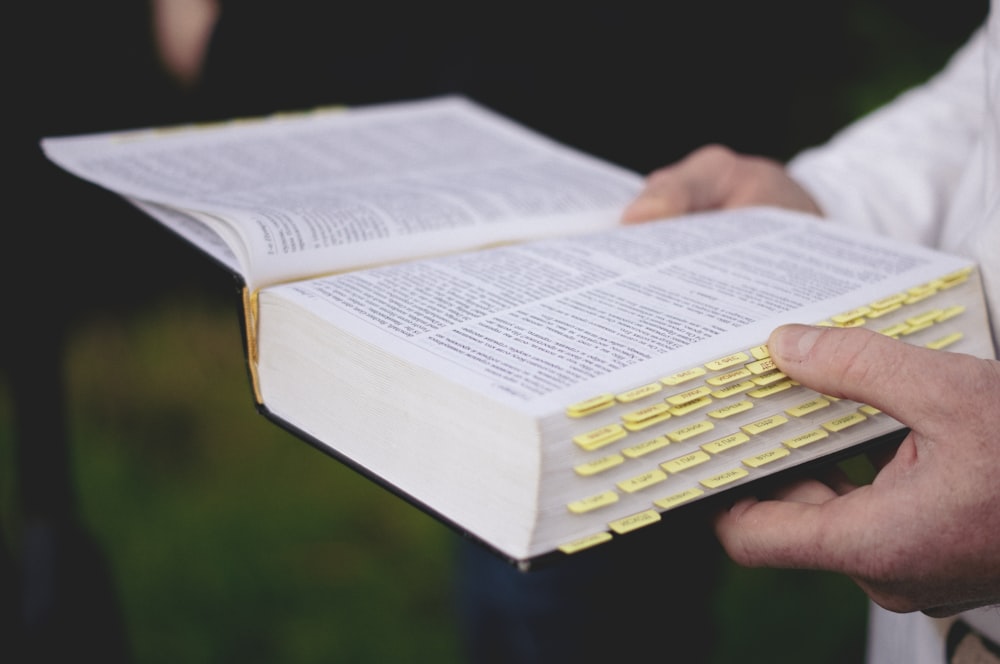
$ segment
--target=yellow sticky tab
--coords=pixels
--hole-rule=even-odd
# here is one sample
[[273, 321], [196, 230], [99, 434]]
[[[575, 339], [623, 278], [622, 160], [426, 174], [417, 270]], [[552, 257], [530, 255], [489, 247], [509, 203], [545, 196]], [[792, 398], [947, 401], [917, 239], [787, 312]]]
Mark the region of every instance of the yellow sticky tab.
[[666, 397], [666, 401], [672, 405], [683, 405], [710, 394], [711, 388], [704, 386], [699, 387]]
[[578, 475], [585, 476], [591, 476], [600, 473], [624, 463], [625, 458], [618, 454], [613, 454], [598, 459], [575, 466], [574, 470]]
[[767, 373], [756, 376], [754, 376], [750, 379], [752, 383], [758, 386], [765, 386], [779, 381], [788, 377], [783, 372], [777, 371]]
[[560, 545], [558, 549], [567, 554], [572, 554], [606, 542], [612, 539], [612, 534], [605, 532], [602, 532], [591, 535]]
[[764, 398], [778, 393], [793, 387], [793, 382], [786, 380], [781, 382], [771, 384], [759, 387], [756, 389], [748, 392], [747, 394], [753, 398]]
[[748, 435], [757, 435], [785, 424], [788, 420], [780, 415], [774, 415], [769, 417], [750, 423], [741, 427], [741, 430]]
[[897, 337], [906, 333], [909, 328], [907, 324], [901, 322], [879, 330], [880, 333], [886, 336], [893, 337]]
[[608, 524], [611, 529], [620, 534], [624, 534], [660, 521], [661, 518], [658, 512], [654, 510], [647, 510], [612, 522]]
[[967, 308], [963, 305], [956, 305], [945, 308], [935, 320], [938, 323], [944, 322], [953, 318], [963, 313]]
[[[907, 294], [903, 293], [896, 293], [896, 294], [888, 296], [870, 303], [871, 309], [878, 310], [884, 310], [889, 309], [894, 310], [904, 303], [907, 298]], [[873, 312], [869, 312], [867, 315], [871, 317]]]
[[933, 286], [943, 289], [948, 289], [965, 282], [972, 272], [972, 267], [968, 267], [961, 270], [943, 277], [933, 282]]
[[930, 327], [934, 324], [934, 320], [929, 320], [917, 325], [907, 324], [907, 329], [903, 332], [903, 336], [908, 336], [915, 333], [922, 331]]
[[891, 306], [880, 308], [873, 308], [867, 315], [867, 319], [877, 319], [901, 309], [903, 305], [902, 303], [898, 303]]
[[937, 293], [937, 289], [933, 283], [910, 288], [907, 292], [907, 297], [904, 304], [913, 304], [924, 300]]
[[625, 422], [624, 426], [628, 431], [633, 432], [640, 431], [672, 418], [672, 414], [668, 411], [661, 414], [655, 417], [651, 417], [641, 421], [635, 422]]
[[705, 451], [716, 454], [735, 447], [746, 442], [751, 439], [745, 433], [737, 432], [721, 438], [704, 444], [700, 447]]
[[742, 400], [708, 412], [707, 415], [715, 419], [723, 419], [746, 411], [752, 409], [754, 405], [752, 401]]
[[866, 420], [866, 416], [858, 412], [854, 412], [824, 423], [822, 426], [830, 432], [838, 432], [847, 428], [855, 425]]
[[570, 512], [577, 514], [583, 514], [608, 505], [616, 503], [619, 499], [618, 493], [609, 490], [598, 494], [569, 503], [567, 506]]
[[817, 397], [785, 410], [788, 415], [795, 417], [801, 417], [821, 409], [829, 406], [831, 402], [821, 397]]
[[615, 397], [611, 394], [602, 394], [571, 405], [566, 410], [567, 415], [571, 417], [582, 417], [607, 408], [611, 406], [615, 403]]
[[663, 378], [661, 378], [661, 382], [667, 385], [674, 386], [678, 385], [706, 374], [706, 370], [700, 367], [695, 367], [690, 369], [679, 372]]
[[788, 456], [791, 452], [786, 448], [781, 447], [772, 449], [751, 457], [741, 460], [746, 465], [753, 468], [758, 468], [767, 464]]
[[832, 316], [831, 319], [836, 325], [842, 325], [850, 322], [856, 319], [862, 318], [868, 314], [871, 310], [868, 306], [863, 306], [858, 308]]
[[837, 327], [844, 328], [860, 327], [865, 325], [867, 321], [867, 317], [859, 317], [840, 323], [835, 324]]
[[660, 467], [671, 473], [678, 473], [709, 461], [711, 458], [706, 452], [699, 450], [665, 462], [660, 464]]
[[750, 381], [741, 381], [743, 382], [727, 385], [711, 392], [711, 396], [717, 399], [722, 399], [742, 393], [755, 387], [755, 383]]
[[706, 396], [699, 399], [694, 400], [678, 406], [672, 406], [670, 412], [674, 415], [680, 417], [710, 405], [713, 401], [710, 396]]
[[878, 415], [883, 411], [873, 406], [867, 404], [859, 406], [859, 411], [867, 415], [872, 416]]
[[700, 481], [703, 486], [711, 489], [718, 488], [746, 477], [749, 473], [746, 469], [740, 468], [736, 468], [713, 476]]
[[917, 327], [936, 322], [937, 320], [943, 313], [943, 309], [933, 309], [908, 318], [907, 318], [905, 322], [912, 327]]
[[751, 375], [751, 371], [747, 368], [741, 367], [741, 368], [708, 378], [705, 382], [713, 386], [722, 386], [747, 377]]
[[626, 391], [616, 396], [617, 400], [622, 403], [629, 403], [657, 393], [662, 390], [662, 386], [658, 383], [651, 383]]
[[654, 404], [638, 410], [623, 414], [622, 419], [627, 423], [632, 423], [641, 422], [653, 418], [658, 418], [666, 413], [669, 416], [670, 405], [666, 403], [660, 403]]
[[588, 451], [594, 450], [609, 444], [627, 436], [627, 431], [619, 424], [611, 424], [589, 432], [574, 437], [573, 440], [578, 446]]
[[695, 499], [704, 494], [703, 490], [696, 488], [692, 488], [654, 501], [654, 505], [663, 509], [668, 510]]
[[664, 435], [643, 442], [629, 447], [622, 450], [622, 454], [629, 458], [638, 458], [669, 445], [671, 441], [668, 437]]
[[691, 424], [680, 428], [667, 434], [671, 441], [676, 442], [682, 442], [696, 436], [707, 432], [714, 429], [714, 424], [707, 420]]
[[761, 360], [770, 357], [769, 348], [765, 345], [761, 345], [753, 347], [749, 350], [754, 359]]
[[746, 367], [748, 371], [755, 375], [761, 375], [776, 370], [777, 366], [774, 359], [769, 357], [764, 359], [755, 361], [747, 364]]
[[961, 340], [964, 336], [962, 332], [955, 332], [939, 338], [927, 343], [925, 347], [936, 350], [941, 350]]
[[816, 442], [823, 439], [827, 438], [829, 434], [825, 431], [821, 429], [816, 429], [781, 442], [786, 446], [793, 449], [797, 449]]
[[721, 371], [729, 368], [735, 365], [743, 363], [749, 360], [749, 356], [743, 352], [737, 352], [706, 363], [704, 366], [711, 371]]
[[637, 476], [618, 483], [617, 486], [623, 491], [629, 493], [633, 493], [657, 484], [667, 479], [666, 473], [658, 469], [654, 469]]

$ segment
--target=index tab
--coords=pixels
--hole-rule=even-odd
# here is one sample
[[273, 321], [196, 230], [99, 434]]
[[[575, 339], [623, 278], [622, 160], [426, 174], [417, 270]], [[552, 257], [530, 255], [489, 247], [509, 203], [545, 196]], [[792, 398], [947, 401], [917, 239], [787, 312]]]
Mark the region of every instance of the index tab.
[[616, 492], [609, 490], [601, 493], [568, 503], [567, 507], [570, 512], [577, 514], [583, 514], [605, 506], [617, 502], [619, 498]]
[[745, 352], [737, 352], [706, 363], [704, 366], [708, 369], [714, 371], [721, 371], [742, 363], [747, 362], [750, 358]]
[[678, 372], [669, 376], [660, 379], [662, 383], [671, 386], [675, 386], [693, 379], [702, 376], [706, 373], [706, 369], [699, 367], [695, 367], [690, 369]]
[[662, 387], [659, 383], [651, 383], [627, 391], [617, 395], [617, 401], [624, 403], [629, 403], [651, 395], [661, 391]]
[[769, 348], [765, 345], [761, 345], [753, 347], [749, 350], [754, 359], [758, 360], [762, 360], [770, 357]]
[[592, 451], [625, 437], [628, 432], [618, 423], [605, 426], [587, 433], [576, 436], [572, 439], [576, 444], [585, 450]]
[[559, 546], [558, 549], [567, 554], [572, 554], [608, 541], [612, 539], [612, 534], [605, 532], [601, 532], [568, 542]]
[[611, 394], [602, 394], [571, 405], [567, 407], [566, 414], [570, 417], [579, 418], [605, 409], [611, 406], [615, 403], [615, 396]]
[[656, 510], [647, 510], [615, 521], [608, 524], [611, 529], [620, 534], [624, 534], [645, 526], [658, 522], [662, 519]]

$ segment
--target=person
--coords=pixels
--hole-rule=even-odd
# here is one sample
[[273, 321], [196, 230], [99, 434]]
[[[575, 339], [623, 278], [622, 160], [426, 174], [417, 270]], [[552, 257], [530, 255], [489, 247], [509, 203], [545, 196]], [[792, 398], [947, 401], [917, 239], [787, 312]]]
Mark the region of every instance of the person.
[[[821, 392], [875, 405], [908, 426], [911, 432], [892, 454], [874, 460], [877, 472], [870, 484], [855, 487], [840, 476], [796, 481], [767, 496], [742, 498], [717, 515], [715, 532], [729, 556], [741, 565], [826, 570], [849, 575], [871, 599], [867, 653], [870, 662], [1000, 662], [1000, 521], [1000, 361], [916, 347], [861, 328], [843, 329], [790, 325], [774, 330], [767, 343], [780, 369], [803, 384]], [[978, 260], [993, 321], [994, 347], [1000, 347], [1000, 3], [993, 0], [985, 22], [939, 73], [835, 134], [828, 142], [800, 153], [785, 164], [711, 143], [648, 175], [644, 190], [623, 212], [623, 222], [632, 223], [696, 211], [765, 204], [800, 210], [840, 223], [930, 245]]]

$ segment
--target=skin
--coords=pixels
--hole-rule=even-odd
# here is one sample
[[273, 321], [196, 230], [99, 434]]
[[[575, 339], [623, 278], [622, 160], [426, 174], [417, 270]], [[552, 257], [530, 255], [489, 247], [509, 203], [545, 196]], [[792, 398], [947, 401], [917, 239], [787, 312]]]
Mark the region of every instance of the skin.
[[[920, 611], [938, 618], [972, 608], [1000, 603], [1000, 362], [913, 346], [861, 328], [843, 329], [790, 325], [775, 329], [767, 344], [780, 370], [816, 391], [876, 406], [912, 429], [898, 448], [872, 460], [878, 472], [870, 484], [855, 487], [835, 471], [825, 478], [798, 481], [769, 495], [743, 499], [716, 516], [715, 531], [730, 557], [743, 566], [826, 570], [848, 575], [879, 605], [896, 612]], [[625, 224], [695, 211], [767, 204], [818, 214], [822, 213], [809, 194], [790, 178], [780, 163], [764, 158], [738, 154], [720, 146], [708, 146], [648, 176], [645, 189], [622, 215]]]

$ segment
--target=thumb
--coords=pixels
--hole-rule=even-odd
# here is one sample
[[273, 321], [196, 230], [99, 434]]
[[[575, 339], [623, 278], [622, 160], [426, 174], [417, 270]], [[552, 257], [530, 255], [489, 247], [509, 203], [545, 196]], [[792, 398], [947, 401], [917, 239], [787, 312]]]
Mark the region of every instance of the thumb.
[[957, 354], [931, 350], [893, 339], [879, 333], [861, 328], [814, 327], [803, 325], [785, 325], [772, 332], [767, 344], [772, 357], [779, 368], [791, 378], [816, 391], [872, 405], [911, 427], [928, 414], [940, 410], [942, 393], [941, 376], [953, 376]]

